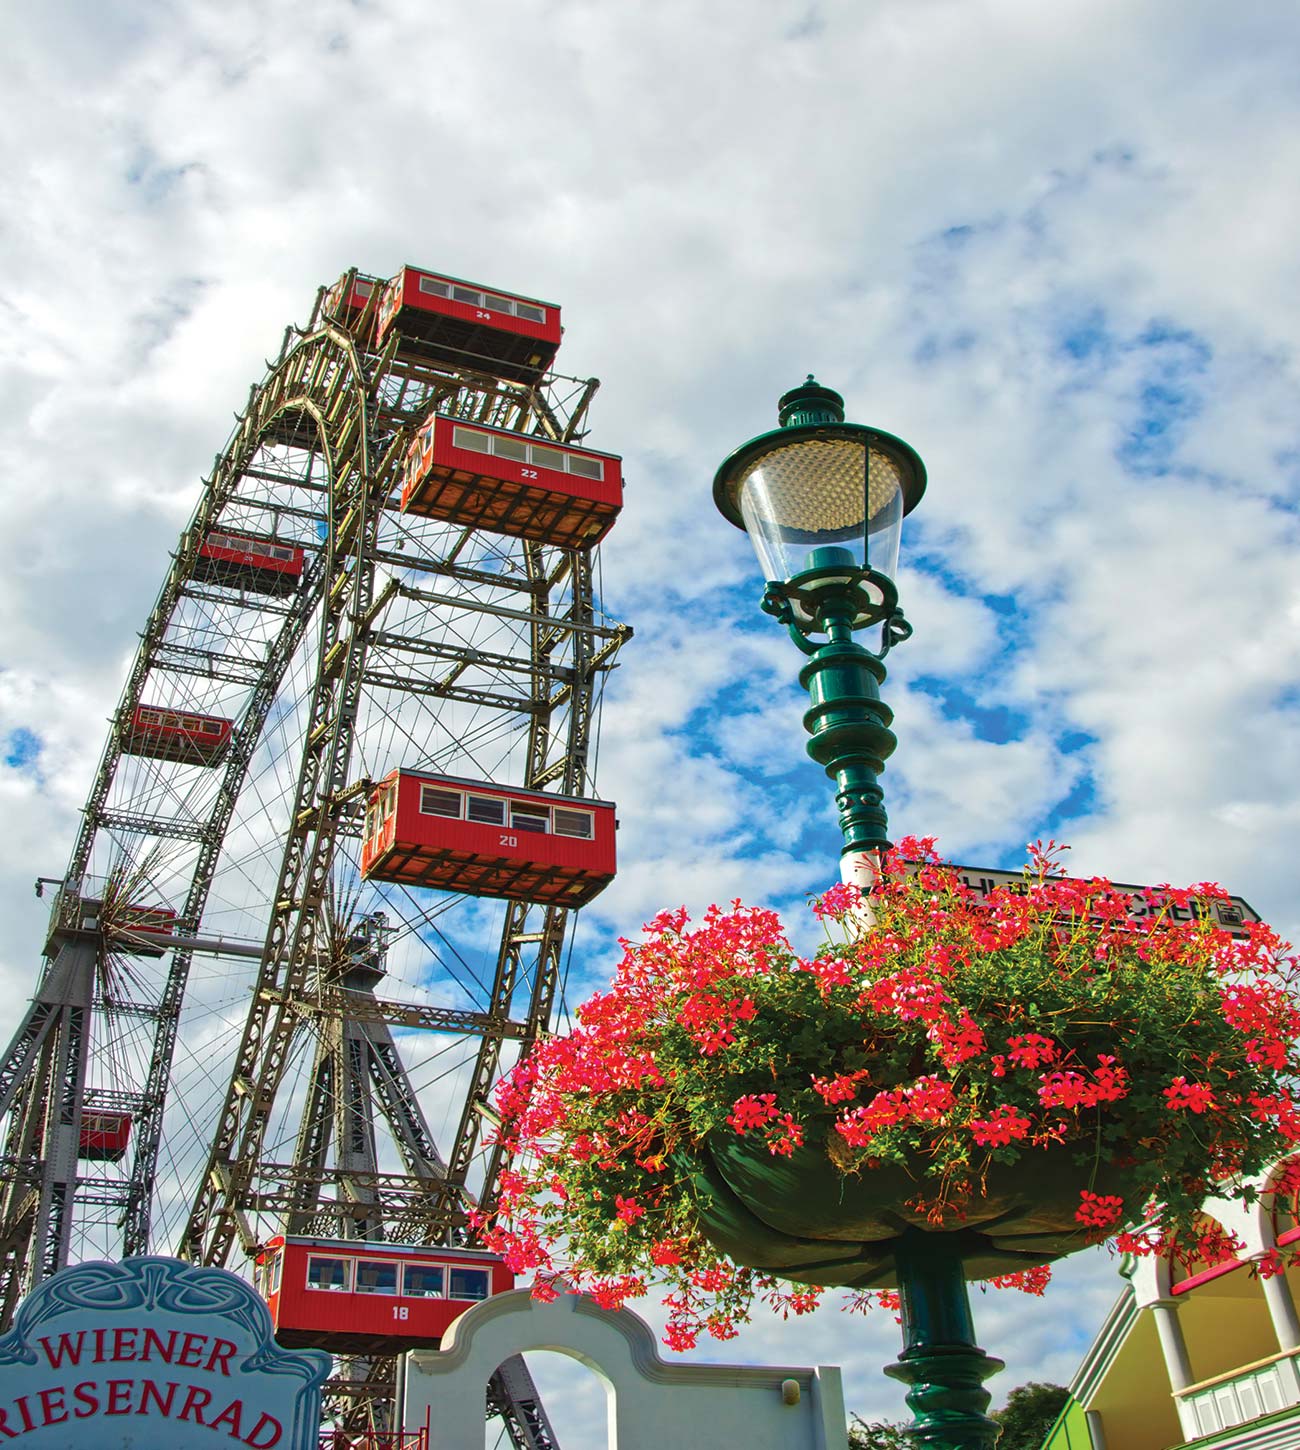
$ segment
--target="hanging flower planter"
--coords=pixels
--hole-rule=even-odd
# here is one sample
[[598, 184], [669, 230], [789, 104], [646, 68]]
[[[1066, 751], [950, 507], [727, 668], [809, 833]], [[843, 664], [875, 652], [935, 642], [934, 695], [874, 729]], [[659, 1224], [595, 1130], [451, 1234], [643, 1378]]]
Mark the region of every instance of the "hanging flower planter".
[[[924, 1211], [907, 1205], [925, 1179], [922, 1159], [908, 1165], [882, 1164], [858, 1174], [841, 1172], [823, 1144], [806, 1144], [787, 1156], [775, 1157], [764, 1147], [715, 1134], [698, 1147], [689, 1167], [701, 1232], [734, 1262], [786, 1280], [824, 1287], [881, 1288], [895, 1283], [894, 1257], [903, 1233], [921, 1231], [945, 1238], [964, 1263], [967, 1278], [981, 1280], [1011, 1275], [1039, 1266], [1097, 1241], [1079, 1220], [1081, 1168], [1072, 1145], [1056, 1144], [1014, 1163], [989, 1163], [978, 1193], [954, 1222], [937, 1229]], [[1123, 1179], [1113, 1168], [1090, 1179], [1109, 1190]]]
[[496, 1215], [480, 1226], [517, 1272], [536, 1271], [539, 1294], [559, 1276], [613, 1306], [665, 1284], [669, 1343], [683, 1348], [703, 1329], [726, 1338], [758, 1294], [787, 1312], [806, 1312], [827, 1285], [874, 1291], [894, 1285], [901, 1244], [929, 1243], [973, 1277], [1041, 1291], [1048, 1262], [1114, 1233], [1124, 1250], [1153, 1253], [1198, 1236], [1198, 1207], [1210, 1191], [1229, 1196], [1300, 1138], [1300, 1107], [1287, 1084], [1300, 1065], [1295, 958], [1266, 926], [1237, 940], [1212, 922], [1217, 887], [1153, 893], [1140, 921], [1126, 892], [1057, 875], [1055, 848], [1032, 852], [1023, 887], [977, 898], [934, 858], [930, 842], [902, 842], [866, 912], [854, 888], [834, 887], [813, 909], [835, 938], [809, 958], [795, 952], [773, 912], [734, 905], [691, 929], [684, 912], [662, 913], [624, 953], [611, 987], [579, 1008], [577, 1029], [543, 1044], [500, 1088], [501, 1135], [520, 1165], [505, 1174]]

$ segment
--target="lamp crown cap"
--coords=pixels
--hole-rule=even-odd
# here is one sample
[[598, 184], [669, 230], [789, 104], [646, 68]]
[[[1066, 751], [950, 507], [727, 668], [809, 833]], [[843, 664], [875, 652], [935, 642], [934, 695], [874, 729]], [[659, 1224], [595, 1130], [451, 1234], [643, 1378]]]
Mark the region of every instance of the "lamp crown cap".
[[794, 427], [843, 422], [845, 417], [844, 400], [839, 393], [818, 383], [811, 372], [804, 383], [784, 394], [779, 401], [779, 422], [782, 427]]

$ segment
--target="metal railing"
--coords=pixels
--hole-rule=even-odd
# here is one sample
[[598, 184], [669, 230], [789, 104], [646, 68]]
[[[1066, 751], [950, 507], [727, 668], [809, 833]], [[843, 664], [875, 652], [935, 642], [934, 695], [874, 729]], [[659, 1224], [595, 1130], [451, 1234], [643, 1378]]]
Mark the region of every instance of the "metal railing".
[[422, 1428], [415, 1430], [353, 1432], [342, 1429], [322, 1430], [319, 1441], [319, 1450], [428, 1450], [428, 1438], [426, 1430]]

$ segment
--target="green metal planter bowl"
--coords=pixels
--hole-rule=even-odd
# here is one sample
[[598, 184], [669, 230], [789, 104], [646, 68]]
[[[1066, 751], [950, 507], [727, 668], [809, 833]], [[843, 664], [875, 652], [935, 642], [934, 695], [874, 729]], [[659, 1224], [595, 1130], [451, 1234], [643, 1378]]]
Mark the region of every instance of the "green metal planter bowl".
[[1064, 1144], [1027, 1151], [1015, 1164], [990, 1163], [983, 1194], [969, 1201], [964, 1221], [950, 1229], [937, 1228], [905, 1204], [934, 1183], [893, 1163], [846, 1176], [831, 1161], [823, 1145], [808, 1143], [787, 1157], [771, 1155], [764, 1145], [717, 1132], [690, 1161], [701, 1227], [711, 1241], [734, 1261], [781, 1278], [814, 1285], [877, 1288], [895, 1286], [894, 1256], [901, 1236], [921, 1231], [961, 1258], [966, 1279], [985, 1279], [1040, 1265], [1087, 1246], [1092, 1241], [1075, 1218], [1081, 1186], [1100, 1193], [1121, 1191], [1102, 1179], [1119, 1177], [1079, 1165], [1080, 1145]]

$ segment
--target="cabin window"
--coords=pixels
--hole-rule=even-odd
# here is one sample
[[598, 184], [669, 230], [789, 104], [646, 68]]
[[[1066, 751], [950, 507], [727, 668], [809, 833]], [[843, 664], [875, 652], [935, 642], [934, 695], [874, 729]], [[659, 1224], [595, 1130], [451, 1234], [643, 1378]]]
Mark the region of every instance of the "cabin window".
[[480, 431], [456, 425], [453, 430], [453, 446], [477, 452], [488, 453], [492, 451], [492, 436]]
[[527, 463], [557, 471], [566, 471], [585, 478], [603, 479], [603, 460], [566, 452], [553, 446], [529, 442], [523, 437], [516, 435], [491, 434], [477, 429], [456, 425], [453, 429], [453, 446], [480, 453], [488, 453], [522, 463]]
[[355, 291], [358, 296], [364, 298], [368, 298], [372, 293], [373, 289], [373, 285], [369, 282], [358, 280], [355, 283]]
[[270, 1294], [278, 1292], [281, 1282], [282, 1258], [278, 1255], [272, 1259], [269, 1266], [268, 1279], [268, 1286]]
[[493, 825], [503, 825], [505, 818], [505, 801], [499, 798], [468, 795], [467, 800], [466, 818], [471, 821]]
[[557, 806], [554, 812], [554, 830], [556, 834], [582, 839], [591, 839], [593, 832], [593, 818], [590, 812], [562, 808]]
[[[418, 283], [419, 291], [425, 294], [446, 298], [500, 313], [511, 314], [535, 323], [545, 323], [547, 314], [544, 308], [500, 294], [485, 293], [463, 285], [455, 285], [430, 277], [420, 276]], [[356, 285], [357, 294], [364, 297], [369, 295], [369, 285], [358, 281]]]
[[395, 1262], [378, 1261], [370, 1262], [361, 1259], [357, 1264], [357, 1274], [356, 1293], [361, 1294], [373, 1294], [396, 1295], [398, 1291], [397, 1285], [399, 1265]]
[[565, 464], [565, 455], [561, 450], [534, 445], [530, 449], [530, 460], [537, 465], [563, 472]]
[[527, 461], [529, 454], [528, 446], [524, 440], [519, 438], [498, 436], [493, 438], [493, 452], [499, 456], [518, 461]]
[[549, 828], [550, 813], [546, 808], [527, 805], [513, 804], [511, 810], [511, 827], [515, 830], [537, 833], [546, 833]]
[[201, 723], [200, 727], [203, 733], [211, 735], [220, 735], [222, 732], [222, 726], [216, 722], [206, 721]]
[[603, 461], [597, 458], [588, 458], [573, 454], [566, 454], [565, 459], [567, 470], [572, 473], [585, 477], [596, 479], [603, 479]]
[[312, 1255], [308, 1257], [306, 1288], [336, 1292], [351, 1292], [352, 1260], [340, 1257]]
[[162, 717], [160, 711], [145, 708], [141, 708], [138, 712], [138, 719], [141, 724], [162, 724]]
[[407, 1297], [424, 1297], [441, 1298], [444, 1293], [445, 1281], [443, 1267], [408, 1263], [403, 1266], [403, 1295]]
[[427, 785], [421, 785], [420, 813], [457, 819], [461, 817], [461, 797], [458, 792], [450, 791]]
[[451, 1266], [449, 1271], [450, 1275], [450, 1284], [449, 1297], [453, 1299], [466, 1300], [483, 1300], [489, 1296], [489, 1271], [455, 1266]]

